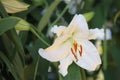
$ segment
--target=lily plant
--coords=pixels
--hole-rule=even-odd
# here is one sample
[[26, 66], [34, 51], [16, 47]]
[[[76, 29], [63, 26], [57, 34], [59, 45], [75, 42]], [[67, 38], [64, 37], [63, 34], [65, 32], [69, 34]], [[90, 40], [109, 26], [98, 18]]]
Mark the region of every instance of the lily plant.
[[79, 15], [76, 14], [73, 18], [68, 27], [62, 26], [57, 26], [57, 25], [52, 28], [51, 31], [57, 35], [57, 36], [53, 44], [49, 47], [45, 49], [40, 48], [38, 52], [39, 52], [39, 55], [48, 60], [52, 62], [60, 62], [59, 67], [59, 73], [60, 73], [64, 76], [66, 76], [68, 72], [68, 70], [67, 70], [70, 64], [72, 64], [73, 61], [79, 66], [89, 71], [93, 71], [97, 69], [101, 63], [101, 60], [98, 52], [96, 48], [93, 44], [93, 43], [88, 40], [94, 39], [98, 38], [96, 37], [104, 36], [104, 32], [100, 29], [96, 28], [97, 29], [88, 29], [88, 25], [83, 15], [79, 14]]

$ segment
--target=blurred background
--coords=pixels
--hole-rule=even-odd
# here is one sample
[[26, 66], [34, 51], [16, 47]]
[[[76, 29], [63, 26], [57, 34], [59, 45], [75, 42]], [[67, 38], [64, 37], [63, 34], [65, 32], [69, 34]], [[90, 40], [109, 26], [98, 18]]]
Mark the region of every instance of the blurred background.
[[[120, 27], [120, 1], [118, 0], [0, 0], [0, 80], [120, 80]], [[46, 60], [39, 56], [38, 51], [39, 48], [45, 48], [52, 44], [54, 40], [54, 34], [51, 33], [50, 30], [54, 25], [62, 25], [67, 26], [70, 22], [75, 14], [83, 14], [85, 17], [88, 23], [90, 29], [95, 28], [103, 28], [104, 30], [105, 36], [102, 38], [95, 40], [91, 41], [94, 43], [98, 50], [100, 54], [102, 60], [102, 64], [99, 69], [93, 72], [90, 72], [83, 69], [79, 67], [75, 64], [73, 63], [68, 69], [68, 75], [64, 77], [58, 73], [58, 64], [60, 63], [52, 63]]]

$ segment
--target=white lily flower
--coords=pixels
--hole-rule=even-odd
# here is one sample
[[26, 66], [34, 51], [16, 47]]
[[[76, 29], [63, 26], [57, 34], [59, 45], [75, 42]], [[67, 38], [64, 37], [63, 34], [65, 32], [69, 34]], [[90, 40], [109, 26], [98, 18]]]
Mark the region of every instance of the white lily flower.
[[39, 54], [44, 58], [52, 62], [56, 62], [59, 61], [60, 63], [59, 68], [59, 72], [64, 76], [66, 76], [68, 72], [67, 71], [67, 70], [69, 66], [73, 61], [79, 66], [87, 70], [92, 71], [96, 70], [97, 67], [101, 64], [101, 60], [97, 50], [95, 46], [88, 40], [93, 39], [94, 39], [104, 34], [103, 31], [102, 31], [98, 29], [90, 29], [89, 31], [87, 23], [83, 15], [79, 14], [74, 16], [72, 21], [71, 22], [68, 26], [69, 27], [61, 26], [59, 27], [55, 26], [51, 31], [57, 34], [57, 37], [54, 42], [51, 46], [45, 49], [40, 48], [39, 50]]

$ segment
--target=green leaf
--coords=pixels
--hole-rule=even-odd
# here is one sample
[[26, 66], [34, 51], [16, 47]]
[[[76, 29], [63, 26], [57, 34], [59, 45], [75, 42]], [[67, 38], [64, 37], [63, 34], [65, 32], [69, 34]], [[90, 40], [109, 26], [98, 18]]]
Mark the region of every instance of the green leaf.
[[10, 61], [12, 61], [15, 54], [14, 53], [14, 49], [13, 44], [5, 33], [1, 36], [2, 38], [2, 43], [4, 44], [5, 52], [8, 57]]
[[62, 0], [54, 0], [54, 1], [49, 7], [44, 15], [40, 21], [38, 25], [38, 29], [40, 33], [45, 27], [49, 21], [51, 16], [55, 9]]
[[109, 45], [109, 49], [112, 56], [117, 66], [120, 67], [120, 57], [119, 59], [120, 53], [119, 54], [120, 50], [120, 46], [114, 45], [110, 46]]
[[83, 9], [84, 12], [88, 12], [92, 7], [94, 3], [94, 0], [85, 0], [85, 3]]
[[24, 71], [25, 79], [26, 80], [33, 80], [34, 74], [35, 63], [34, 63], [27, 65]]
[[112, 68], [110, 65], [107, 69], [107, 70], [104, 71], [104, 80], [119, 80], [120, 74], [119, 76], [120, 72], [120, 68], [115, 68], [117, 67]]
[[64, 77], [62, 76], [60, 77], [61, 79], [59, 80], [82, 80], [81, 71], [80, 72], [80, 67], [75, 64], [74, 62], [72, 65], [71, 64], [68, 70], [68, 74]]
[[23, 65], [24, 67], [25, 63], [25, 58], [24, 60], [25, 56], [24, 49], [20, 39], [15, 30], [13, 29], [12, 29], [8, 31], [7, 34], [10, 40], [14, 43], [15, 47], [15, 48], [19, 53], [20, 54]]
[[91, 23], [92, 21], [91, 26], [96, 27], [102, 28], [101, 27], [103, 26], [105, 19], [104, 11], [102, 6], [100, 5], [98, 6], [94, 9], [95, 14], [92, 20], [91, 19]]
[[9, 18], [0, 19], [0, 35], [2, 35], [2, 34], [10, 29], [15, 27], [15, 26], [19, 21], [19, 20], [11, 17], [7, 17]]
[[87, 22], [88, 22], [93, 18], [94, 14], [94, 12], [87, 12], [89, 13], [85, 13], [83, 14]]
[[22, 63], [22, 62], [18, 53], [17, 52], [14, 58], [13, 63], [15, 67], [15, 69], [18, 75], [20, 80], [24, 80], [24, 69]]
[[43, 5], [45, 1], [46, 0], [32, 0], [33, 4], [37, 6]]
[[[49, 65], [49, 62], [41, 57], [40, 56], [38, 53], [38, 51], [41, 46], [41, 41], [40, 40], [36, 40], [34, 44], [32, 43], [27, 47], [28, 51], [29, 51], [31, 56], [32, 56], [33, 60], [33, 67], [30, 67], [35, 69], [34, 70], [31, 74], [28, 75], [34, 75], [34, 79], [38, 78], [36, 77], [45, 78], [45, 80], [47, 79], [47, 73]], [[32, 69], [32, 70], [33, 70], [34, 69]]]
[[4, 54], [5, 53], [0, 52], [0, 57], [5, 63], [11, 73], [15, 79], [16, 80], [20, 80], [17, 75], [16, 72], [15, 67]]
[[27, 42], [28, 32], [29, 31], [20, 31], [19, 36], [22, 44], [24, 47], [26, 40]]

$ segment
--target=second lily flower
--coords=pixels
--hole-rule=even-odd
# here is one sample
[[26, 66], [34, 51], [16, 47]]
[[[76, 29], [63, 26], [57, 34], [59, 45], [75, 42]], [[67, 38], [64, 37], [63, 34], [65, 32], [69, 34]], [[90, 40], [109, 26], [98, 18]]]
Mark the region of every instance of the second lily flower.
[[72, 64], [73, 61], [79, 66], [85, 69], [90, 71], [94, 71], [101, 63], [101, 61], [100, 57], [96, 48], [89, 40], [91, 39], [95, 39], [100, 36], [103, 36], [104, 34], [102, 30], [95, 28], [97, 29], [90, 29], [89, 31], [87, 23], [83, 15], [79, 14], [74, 16], [72, 21], [71, 22], [68, 26], [69, 27], [61, 26], [54, 26], [51, 31], [57, 35], [57, 37], [54, 42], [51, 46], [45, 49], [40, 48], [39, 50], [39, 54], [44, 58], [52, 62], [56, 62], [59, 61], [60, 63], [59, 68], [59, 72], [64, 76], [66, 76], [68, 72], [67, 70], [70, 64]]

